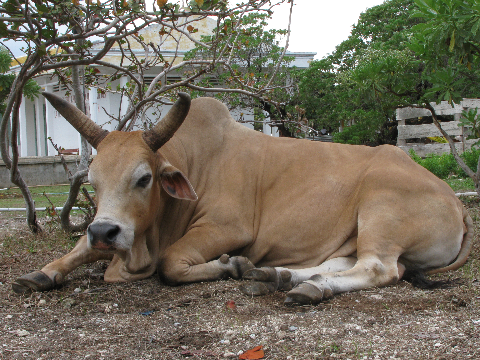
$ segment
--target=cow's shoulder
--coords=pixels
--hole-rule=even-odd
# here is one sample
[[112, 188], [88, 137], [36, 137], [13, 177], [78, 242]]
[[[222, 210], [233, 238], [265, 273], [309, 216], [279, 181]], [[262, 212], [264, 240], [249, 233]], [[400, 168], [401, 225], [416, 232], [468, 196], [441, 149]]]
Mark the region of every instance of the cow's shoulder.
[[215, 126], [224, 126], [228, 124], [235, 123], [235, 121], [232, 117], [227, 107], [221, 102], [213, 98], [205, 97], [201, 97], [193, 100], [192, 101], [189, 113], [186, 121], [190, 122], [194, 127]]
[[193, 100], [187, 117], [175, 136], [178, 139], [182, 139], [185, 144], [189, 143], [189, 147], [195, 146], [192, 144], [200, 144], [202, 149], [210, 149], [218, 152], [219, 147], [225, 148], [226, 144], [235, 147], [238, 142], [247, 143], [256, 139], [260, 133], [250, 129], [237, 122], [231, 115], [229, 109], [221, 102], [213, 98], [201, 97]]

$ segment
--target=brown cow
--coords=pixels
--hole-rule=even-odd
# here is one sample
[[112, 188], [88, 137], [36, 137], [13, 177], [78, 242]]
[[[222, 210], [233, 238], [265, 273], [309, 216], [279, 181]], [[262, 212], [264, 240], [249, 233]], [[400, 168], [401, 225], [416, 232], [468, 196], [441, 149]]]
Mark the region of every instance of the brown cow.
[[234, 121], [224, 105], [210, 98], [191, 99], [184, 93], [166, 117], [148, 132], [105, 132], [74, 107], [52, 94], [44, 94], [57, 109], [99, 151], [90, 167], [89, 179], [95, 189], [98, 202], [98, 211], [86, 234], [69, 254], [47, 265], [41, 270], [20, 277], [13, 285], [13, 291], [48, 290], [63, 282], [67, 274], [80, 265], [102, 259], [112, 259], [104, 277], [107, 282], [138, 280], [152, 275], [156, 270], [170, 284], [214, 280], [230, 277], [249, 279], [243, 289], [246, 293], [258, 295], [277, 290], [289, 290], [286, 302], [316, 303], [337, 293], [393, 284], [403, 277], [405, 270], [430, 274], [458, 268], [465, 262], [470, 251], [473, 234], [472, 220], [448, 185], [414, 162], [401, 150], [392, 146], [367, 147], [314, 142], [287, 138], [273, 138], [246, 128]]

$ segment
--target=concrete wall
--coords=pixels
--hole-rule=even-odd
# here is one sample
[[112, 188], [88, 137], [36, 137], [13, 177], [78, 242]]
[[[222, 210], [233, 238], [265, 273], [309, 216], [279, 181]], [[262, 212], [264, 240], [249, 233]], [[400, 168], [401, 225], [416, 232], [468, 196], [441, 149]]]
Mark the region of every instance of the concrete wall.
[[[19, 170], [22, 177], [29, 186], [38, 185], [68, 184], [69, 182], [67, 175], [61, 162], [59, 156], [53, 156], [33, 157], [23, 157], [19, 159]], [[0, 188], [4, 188], [14, 186], [10, 181], [10, 172], [2, 161], [0, 161]], [[75, 155], [64, 156], [68, 167], [73, 174], [76, 170], [80, 157]]]

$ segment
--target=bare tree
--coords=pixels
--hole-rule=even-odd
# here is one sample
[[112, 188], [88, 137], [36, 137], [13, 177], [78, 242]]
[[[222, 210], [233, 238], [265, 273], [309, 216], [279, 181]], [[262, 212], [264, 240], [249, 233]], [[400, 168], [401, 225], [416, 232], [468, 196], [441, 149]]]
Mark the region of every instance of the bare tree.
[[[255, 122], [265, 123], [265, 115], [270, 118], [269, 124], [275, 126], [283, 126], [291, 122], [296, 124], [289, 112], [293, 111], [295, 106], [290, 106], [295, 98], [296, 84], [293, 78], [296, 72], [290, 65], [294, 58], [286, 54], [290, 30], [266, 29], [268, 24], [268, 14], [259, 12], [253, 12], [242, 16], [234, 16], [219, 25], [215, 30], [213, 34], [202, 38], [206, 42], [216, 44], [208, 48], [198, 45], [185, 56], [194, 59], [209, 59], [215, 57], [218, 52], [227, 49], [225, 56], [214, 64], [207, 64], [215, 67], [194, 84], [189, 84], [188, 87], [202, 95], [206, 93], [216, 92], [216, 97], [228, 105], [230, 109], [245, 108], [255, 109], [256, 118]], [[228, 29], [235, 27], [235, 37], [237, 46], [231, 47]], [[236, 91], [222, 91], [224, 86], [246, 90], [247, 94]], [[286, 47], [280, 46], [280, 40], [286, 36]], [[249, 96], [249, 93], [254, 93], [259, 96]], [[291, 2], [290, 15], [293, 7]]]
[[[29, 190], [18, 169], [18, 147], [16, 141], [20, 105], [22, 100], [22, 90], [28, 81], [43, 73], [50, 72], [56, 75], [60, 81], [70, 86], [74, 93], [77, 107], [85, 112], [85, 100], [84, 89], [95, 83], [99, 91], [116, 91], [128, 100], [128, 108], [125, 113], [109, 114], [119, 130], [126, 131], [141, 123], [147, 123], [147, 108], [170, 103], [174, 91], [181, 87], [196, 89], [199, 77], [212, 72], [219, 65], [235, 74], [231, 59], [230, 50], [242, 46], [237, 34], [241, 30], [242, 18], [253, 12], [271, 15], [275, 6], [288, 0], [251, 0], [232, 5], [226, 0], [203, 0], [170, 2], [166, 0], [157, 0], [156, 4], [150, 5], [142, 0], [109, 0], [105, 1], [55, 0], [32, 1], [6, 0], [0, 6], [0, 37], [21, 42], [24, 46], [25, 59], [17, 60], [19, 68], [7, 99], [1, 125], [0, 144], [2, 158], [11, 174], [11, 181], [21, 188], [26, 202], [28, 224], [34, 233], [41, 230], [36, 218], [34, 204]], [[260, 89], [250, 85], [252, 79], [236, 77], [234, 82], [227, 87], [208, 89], [212, 91], [233, 92], [253, 97], [263, 102], [275, 104], [272, 94], [273, 80], [278, 72], [278, 68], [270, 73], [265, 86]], [[75, 230], [81, 228], [70, 223], [69, 214], [85, 176], [90, 152], [88, 145], [84, 142], [79, 170], [72, 178], [72, 189], [62, 214], [62, 224], [65, 230]], [[217, 29], [221, 29], [223, 24], [231, 24], [221, 30], [217, 30], [207, 42], [195, 36], [199, 24], [207, 18], [216, 20]], [[180, 51], [183, 42], [190, 42], [210, 53], [212, 57], [184, 59]], [[142, 37], [141, 31], [154, 24], [160, 27], [160, 43], [149, 42]], [[95, 66], [110, 68], [113, 74], [102, 83], [95, 73]], [[121, 77], [128, 77], [127, 86], [117, 89], [110, 89], [107, 83]], [[103, 59], [113, 48], [120, 53], [120, 64], [114, 64]], [[171, 59], [166, 60], [162, 54], [162, 46], [168, 42], [175, 45]], [[145, 78], [145, 74], [150, 68], [159, 66], [163, 69], [151, 80]], [[168, 75], [181, 73], [182, 78], [172, 83], [167, 81]], [[10, 148], [7, 128], [11, 121]], [[283, 59], [283, 55], [278, 59], [279, 65]], [[228, 21], [234, 17], [237, 22]]]

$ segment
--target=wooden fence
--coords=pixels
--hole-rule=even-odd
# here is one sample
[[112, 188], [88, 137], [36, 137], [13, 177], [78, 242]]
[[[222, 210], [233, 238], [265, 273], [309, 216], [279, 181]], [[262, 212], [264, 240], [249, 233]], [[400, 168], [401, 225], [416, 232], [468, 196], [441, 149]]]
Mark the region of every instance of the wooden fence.
[[[422, 143], [408, 142], [408, 140], [435, 137], [442, 137], [442, 135], [434, 124], [406, 125], [406, 120], [415, 118], [431, 116], [430, 110], [424, 109], [408, 107], [404, 108], [400, 108], [396, 110], [396, 116], [398, 123], [398, 129], [397, 146], [408, 152], [411, 148], [420, 156], [424, 156], [429, 153], [434, 153], [439, 154], [451, 151], [448, 143], [435, 143], [426, 144]], [[447, 122], [441, 122], [442, 128], [451, 136], [458, 140], [456, 146], [458, 151], [462, 152], [470, 148], [477, 140], [465, 140], [466, 136], [464, 127], [458, 125], [463, 110], [480, 108], [480, 99], [463, 99], [460, 104], [455, 104], [451, 105], [447, 102], [443, 101], [439, 104], [431, 103], [437, 116], [453, 115], [454, 120]]]

